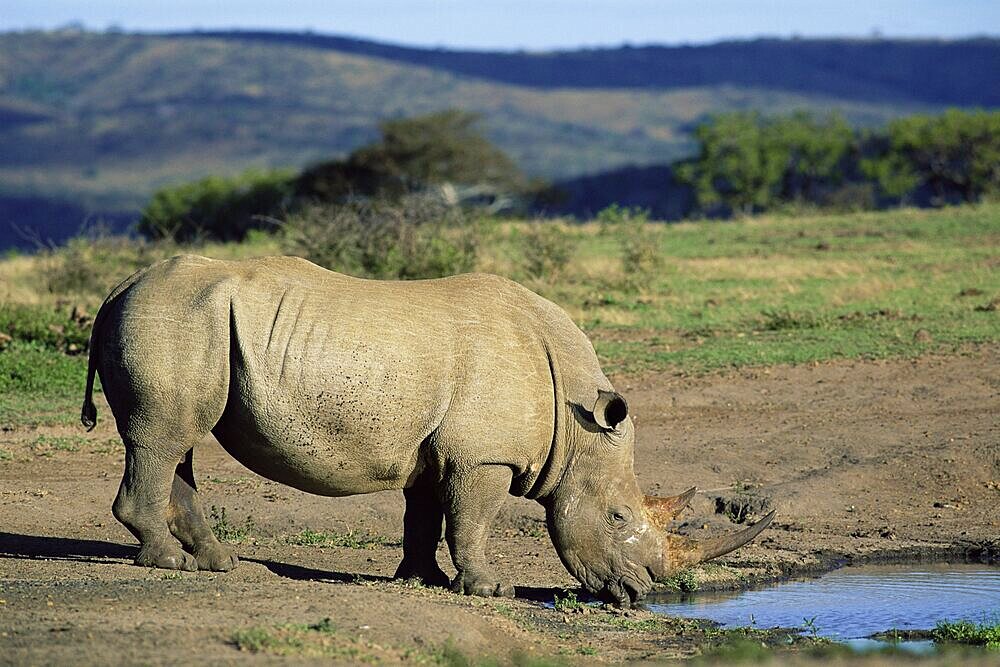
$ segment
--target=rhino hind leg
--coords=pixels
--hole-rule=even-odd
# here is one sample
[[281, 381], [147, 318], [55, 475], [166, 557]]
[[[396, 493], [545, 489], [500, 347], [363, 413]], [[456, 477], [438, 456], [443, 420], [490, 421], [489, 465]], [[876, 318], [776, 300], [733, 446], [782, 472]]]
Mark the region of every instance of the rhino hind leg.
[[235, 551], [231, 546], [220, 543], [206, 520], [202, 504], [198, 496], [192, 467], [193, 447], [186, 452], [184, 459], [176, 467], [170, 494], [168, 524], [170, 531], [180, 542], [186, 551], [194, 555], [199, 570], [227, 571], [232, 569], [239, 563]]
[[454, 564], [458, 572], [451, 586], [453, 592], [489, 597], [494, 596], [512, 597], [514, 592], [513, 586], [500, 580], [497, 574], [486, 558], [486, 542], [491, 526], [499, 511], [508, 492], [512, 478], [511, 470], [504, 466], [479, 466], [471, 470], [452, 473], [445, 481], [444, 502], [447, 526], [446, 537]]
[[405, 503], [403, 538], [403, 558], [394, 575], [398, 579], [419, 579], [424, 585], [445, 587], [449, 586], [450, 580], [439, 566], [436, 557], [437, 547], [442, 535], [444, 512], [438, 492], [430, 475], [424, 475], [416, 480], [414, 484], [403, 491]]
[[160, 447], [153, 446], [123, 434], [126, 450], [124, 475], [113, 508], [114, 515], [140, 542], [139, 552], [135, 559], [136, 565], [190, 571], [198, 570], [197, 558], [183, 550], [168, 528], [168, 514], [171, 486], [177, 458]]

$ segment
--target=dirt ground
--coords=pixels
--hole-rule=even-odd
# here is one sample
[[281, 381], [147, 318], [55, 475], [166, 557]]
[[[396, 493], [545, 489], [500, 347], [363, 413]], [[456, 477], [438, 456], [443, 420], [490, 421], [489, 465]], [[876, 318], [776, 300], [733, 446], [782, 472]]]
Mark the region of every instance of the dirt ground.
[[[0, 463], [0, 664], [219, 663], [326, 660], [435, 661], [459, 651], [471, 656], [559, 656], [572, 662], [672, 659], [704, 649], [704, 637], [683, 624], [652, 623], [650, 611], [558, 611], [541, 605], [577, 585], [563, 568], [545, 532], [541, 507], [512, 497], [493, 530], [492, 561], [518, 587], [516, 600], [473, 599], [389, 580], [401, 555], [402, 496], [398, 492], [334, 499], [311, 496], [256, 477], [209, 441], [196, 451], [195, 467], [205, 505], [225, 509], [226, 524], [241, 541], [241, 566], [229, 573], [176, 573], [133, 566], [134, 540], [109, 511], [122, 470], [122, 452], [106, 404], [99, 427], [83, 441], [50, 438], [82, 435], [82, 429], [49, 428], [0, 432], [0, 448], [12, 454]], [[757, 542], [697, 572], [702, 587], [738, 586], [865, 560], [931, 560], [998, 559], [1000, 551], [1000, 346], [985, 346], [954, 355], [881, 362], [846, 362], [725, 372], [695, 378], [669, 373], [613, 379], [629, 400], [637, 425], [636, 472], [647, 492], [675, 493], [697, 484], [701, 490], [677, 529], [697, 536], [733, 529], [730, 516], [751, 518], [774, 506], [779, 516]], [[240, 651], [237, 632], [260, 627], [279, 637], [309, 634], [308, 623], [320, 640], [305, 644], [271, 642], [269, 652]], [[357, 537], [354, 547], [302, 546], [288, 543], [307, 529]], [[382, 536], [382, 544], [363, 545], [365, 536]], [[451, 573], [447, 552], [442, 549], [438, 560]]]

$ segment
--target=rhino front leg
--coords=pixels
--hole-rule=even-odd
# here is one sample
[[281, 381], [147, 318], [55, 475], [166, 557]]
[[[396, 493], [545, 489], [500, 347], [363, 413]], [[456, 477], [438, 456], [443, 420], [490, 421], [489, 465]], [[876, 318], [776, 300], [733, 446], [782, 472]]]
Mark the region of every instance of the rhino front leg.
[[403, 490], [405, 505], [403, 537], [403, 558], [393, 577], [400, 579], [419, 578], [425, 585], [447, 587], [451, 581], [438, 565], [436, 558], [437, 547], [441, 537], [444, 517], [444, 511], [435, 481], [430, 475], [426, 474], [416, 480], [412, 486]]
[[447, 524], [446, 537], [454, 564], [458, 572], [451, 586], [453, 591], [471, 595], [512, 597], [515, 592], [509, 583], [501, 582], [493, 568], [488, 564], [485, 553], [486, 540], [492, 523], [499, 511], [510, 486], [512, 474], [509, 468], [498, 466], [483, 466], [467, 471], [453, 473], [446, 478], [444, 495]]
[[188, 552], [194, 555], [200, 570], [227, 571], [232, 569], [239, 563], [233, 547], [219, 542], [205, 518], [203, 507], [198, 495], [193, 473], [193, 448], [187, 451], [184, 458], [176, 467], [170, 497], [168, 520], [168, 525], [171, 532], [181, 543]]

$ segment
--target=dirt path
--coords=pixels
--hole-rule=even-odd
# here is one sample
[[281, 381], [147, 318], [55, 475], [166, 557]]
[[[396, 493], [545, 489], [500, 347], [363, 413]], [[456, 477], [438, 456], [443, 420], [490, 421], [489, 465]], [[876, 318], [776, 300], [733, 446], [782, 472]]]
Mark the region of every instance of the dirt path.
[[[576, 584], [563, 569], [544, 531], [543, 514], [535, 504], [511, 498], [493, 531], [493, 561], [519, 587], [517, 600], [477, 600], [389, 581], [400, 556], [401, 494], [386, 493], [342, 499], [312, 497], [254, 476], [210, 442], [196, 451], [195, 468], [204, 496], [241, 544], [242, 566], [230, 573], [170, 573], [131, 566], [134, 540], [109, 512], [123, 463], [106, 405], [100, 427], [84, 439], [77, 428], [0, 432], [0, 448], [12, 456], [0, 462], [0, 663], [149, 663], [274, 661], [276, 651], [304, 661], [319, 653], [348, 663], [363, 659], [433, 661], [451, 649], [498, 656], [566, 654], [587, 661], [677, 657], [697, 650], [699, 634], [684, 624], [661, 624], [647, 612], [563, 613], [539, 605]], [[702, 587], [735, 585], [860, 559], [998, 558], [1000, 544], [1000, 348], [991, 345], [954, 356], [880, 362], [839, 362], [813, 366], [744, 371], [688, 379], [671, 373], [615, 380], [628, 397], [637, 421], [636, 470], [644, 490], [675, 493], [696, 483], [702, 490], [678, 529], [697, 534], [732, 528], [729, 516], [754, 515], [776, 506], [779, 518], [759, 542], [698, 573]], [[344, 546], [322, 547], [289, 543], [316, 541], [307, 531], [333, 533]], [[271, 652], [239, 651], [233, 633], [267, 627], [241, 636], [245, 648], [262, 641]]]

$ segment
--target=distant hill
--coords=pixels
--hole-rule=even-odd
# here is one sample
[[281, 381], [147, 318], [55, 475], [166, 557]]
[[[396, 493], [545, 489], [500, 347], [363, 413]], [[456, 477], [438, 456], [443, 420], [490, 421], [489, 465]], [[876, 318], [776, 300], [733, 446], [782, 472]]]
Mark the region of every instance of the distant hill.
[[[493, 53], [418, 49], [305, 33], [197, 33], [154, 35], [59, 31], [0, 33], [0, 196], [15, 203], [0, 207], [0, 247], [6, 245], [11, 221], [37, 230], [42, 238], [57, 238], [97, 214], [122, 224], [137, 212], [154, 188], [215, 173], [233, 173], [250, 167], [299, 166], [341, 155], [374, 138], [378, 119], [457, 107], [483, 113], [486, 132], [530, 174], [558, 181], [571, 180], [569, 189], [589, 201], [600, 201], [583, 190], [608, 182], [627, 189], [628, 168], [669, 163], [693, 150], [688, 130], [710, 112], [754, 108], [770, 114], [795, 109], [840, 110], [856, 125], [880, 124], [893, 116], [951, 106], [998, 106], [1000, 95], [994, 76], [1000, 69], [1000, 41], [992, 39], [958, 41], [764, 40], [693, 47], [647, 47], [536, 53]], [[610, 170], [625, 170], [607, 180], [583, 178]], [[47, 208], [26, 206], [25, 201], [59, 200]], [[656, 172], [646, 170], [641, 181], [646, 192]]]
[[1000, 87], [994, 83], [1000, 69], [1000, 40], [989, 38], [961, 40], [813, 39], [762, 39], [724, 42], [697, 46], [629, 46], [536, 53], [526, 52], [494, 52], [412, 48], [338, 36], [303, 33], [242, 31], [189, 33], [179, 35], [298, 45], [380, 58], [508, 84], [544, 88], [669, 89], [702, 86], [727, 85], [826, 95], [851, 100], [897, 103], [903, 101], [962, 106], [1000, 106]]

